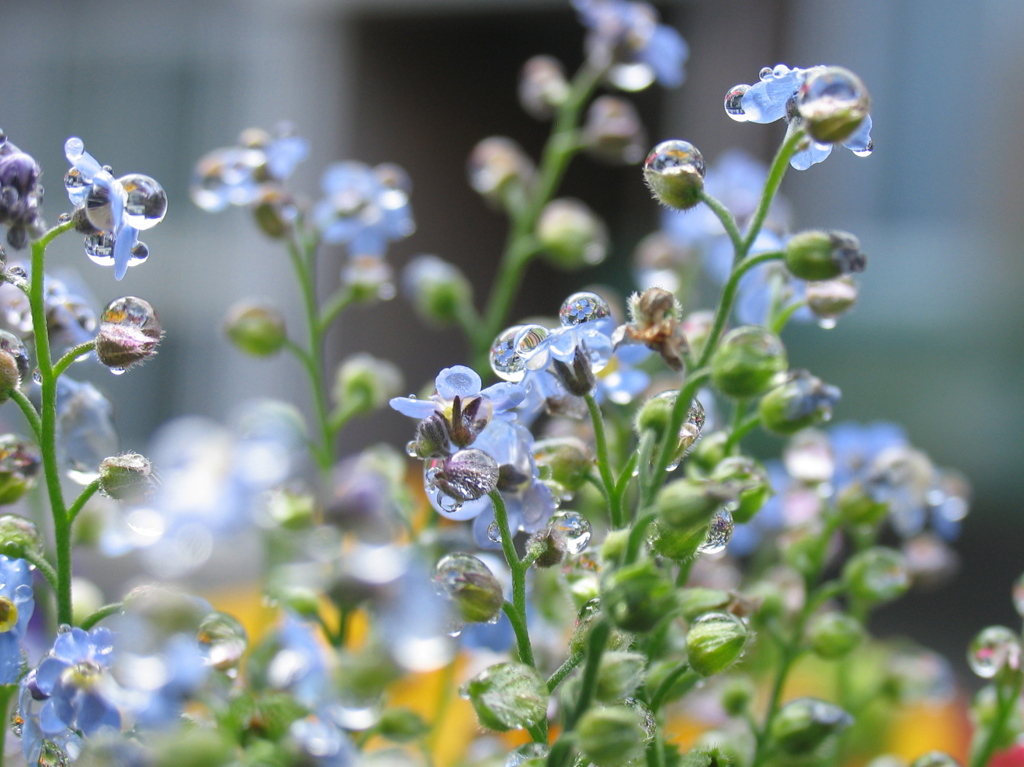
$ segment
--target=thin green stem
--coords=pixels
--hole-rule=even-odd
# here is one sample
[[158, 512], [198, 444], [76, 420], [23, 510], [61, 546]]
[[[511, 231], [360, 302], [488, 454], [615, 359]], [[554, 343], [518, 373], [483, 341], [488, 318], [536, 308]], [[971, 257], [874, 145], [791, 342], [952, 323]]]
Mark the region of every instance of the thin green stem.
[[625, 523], [625, 508], [624, 499], [628, 486], [634, 475], [639, 459], [640, 451], [635, 451], [631, 455], [615, 483], [609, 503], [612, 525], [615, 529], [621, 528]]
[[47, 559], [39, 552], [27, 549], [20, 553], [20, 556], [39, 570], [56, 595], [58, 589], [58, 582], [57, 573], [55, 569]]
[[1019, 671], [1013, 673], [1012, 680], [1008, 683], [996, 682], [996, 712], [989, 726], [978, 731], [971, 745], [969, 763], [968, 767], [987, 767], [998, 745], [1006, 740], [1004, 731], [1009, 721], [1017, 708], [1024, 682], [1024, 676]]
[[61, 227], [57, 227], [32, 244], [32, 263], [30, 293], [30, 303], [37, 364], [41, 378], [40, 449], [53, 522], [56, 562], [56, 580], [57, 619], [59, 623], [70, 625], [72, 621], [72, 603], [71, 588], [72, 572], [71, 549], [71, 527], [64, 501], [56, 444], [56, 378], [50, 351], [44, 292], [45, 247]]
[[[677, 683], [686, 676], [687, 673], [692, 673], [688, 664], [684, 662], [667, 675], [659, 685], [651, 697], [649, 707], [656, 715], [665, 702], [669, 694]], [[694, 673], [694, 685], [700, 677]]]
[[741, 252], [743, 248], [743, 236], [731, 211], [715, 198], [708, 194], [702, 190], [700, 198], [712, 211], [721, 222], [734, 247], [734, 252]]
[[770, 328], [776, 335], [780, 334], [795, 313], [807, 305], [807, 300], [799, 300], [790, 304], [780, 311], [770, 323]]
[[[610, 459], [603, 419], [600, 407], [592, 394], [588, 393], [584, 396], [589, 412], [594, 432], [597, 455], [597, 466], [610, 504], [614, 495], [615, 483], [610, 464]], [[617, 527], [621, 525], [621, 519], [616, 519], [614, 511], [610, 509], [613, 526]]]
[[724, 447], [724, 454], [728, 456], [732, 454], [733, 450], [737, 447], [742, 439], [761, 423], [761, 418], [759, 414], [755, 413], [734, 427], [728, 437]]
[[328, 299], [320, 309], [317, 325], [318, 332], [321, 336], [329, 330], [334, 321], [341, 312], [353, 303], [354, 299], [353, 292], [346, 286], [342, 286]]
[[84, 488], [77, 498], [68, 509], [67, 515], [69, 525], [73, 524], [79, 513], [86, 504], [100, 488], [100, 479], [97, 478]]
[[[16, 698], [19, 687], [16, 683], [8, 685], [0, 685], [0, 721], [7, 722], [9, 718], [11, 704]], [[7, 727], [4, 727], [0, 733], [0, 764], [4, 761], [5, 744]]]
[[625, 564], [630, 564], [634, 562], [638, 559], [642, 545], [646, 537], [646, 530], [654, 521], [657, 517], [657, 513], [652, 511], [641, 514], [637, 519], [630, 531], [627, 543], [627, 547], [625, 559]]
[[548, 692], [552, 693], [565, 678], [570, 673], [579, 665], [583, 658], [583, 654], [575, 654], [569, 657], [563, 663], [549, 678], [547, 682]]
[[80, 627], [84, 630], [89, 630], [98, 623], [106, 618], [121, 612], [123, 608], [123, 603], [119, 602], [106, 605], [100, 608], [87, 617], [81, 622]]
[[513, 537], [508, 520], [507, 510], [499, 492], [495, 490], [489, 494], [494, 508], [495, 518], [500, 533], [503, 552], [510, 571], [512, 582], [512, 603], [506, 602], [503, 608], [508, 616], [516, 636], [520, 660], [527, 665], [535, 666], [535, 662], [527, 626], [525, 576], [526, 570], [515, 551]]
[[39, 414], [26, 395], [18, 389], [12, 389], [10, 392], [10, 397], [17, 405], [22, 412], [31, 429], [37, 441], [41, 441], [42, 435], [42, 431], [41, 422]]
[[742, 243], [742, 248], [737, 250], [735, 261], [738, 262], [746, 256], [760, 231], [771, 205], [788, 168], [790, 160], [795, 153], [800, 142], [804, 140], [806, 135], [804, 129], [792, 129], [787, 135], [776, 154], [770, 167], [768, 177], [756, 210], [749, 224]]
[[[677, 436], [689, 410], [695, 393], [710, 375], [710, 371], [702, 368], [695, 371], [689, 376], [678, 394], [658, 457], [648, 475], [654, 479], [643, 488], [641, 507], [651, 506], [653, 497], [659, 486], [657, 478], [662, 476], [672, 461], [678, 446]], [[641, 464], [642, 471], [646, 468]]]
[[67, 368], [81, 357], [93, 351], [95, 347], [95, 340], [90, 340], [74, 347], [66, 352], [53, 367], [53, 373], [57, 377], [63, 374]]

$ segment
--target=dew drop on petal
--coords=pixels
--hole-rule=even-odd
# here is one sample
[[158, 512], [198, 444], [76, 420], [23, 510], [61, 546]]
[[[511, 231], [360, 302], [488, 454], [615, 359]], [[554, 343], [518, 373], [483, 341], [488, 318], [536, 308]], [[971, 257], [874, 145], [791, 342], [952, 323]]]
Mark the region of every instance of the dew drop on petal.
[[697, 549], [698, 554], [717, 554], [724, 550], [731, 539], [734, 527], [732, 515], [728, 508], [723, 507], [716, 512], [709, 523], [704, 541]]
[[738, 84], [729, 90], [725, 97], [724, 107], [729, 117], [738, 122], [746, 122], [748, 118], [742, 106], [743, 97], [750, 88], [750, 86], [745, 84]]
[[120, 177], [118, 181], [125, 192], [126, 198], [124, 211], [127, 224], [135, 229], [144, 230], [151, 228], [162, 221], [167, 211], [167, 195], [163, 188], [154, 178], [141, 174], [130, 174]]
[[773, 75], [773, 69], [770, 67], [763, 67], [759, 72], [759, 80], [766, 81], [772, 79]]
[[139, 240], [132, 248], [127, 266], [135, 266], [145, 261], [149, 256], [150, 252], [148, 246]]
[[64, 175], [64, 185], [71, 203], [77, 207], [85, 202], [91, 186], [91, 181], [86, 180], [86, 177], [76, 168], [72, 168]]
[[513, 326], [500, 333], [494, 341], [489, 352], [489, 358], [491, 369], [499, 378], [512, 383], [517, 383], [522, 380], [525, 375], [525, 367], [523, 359], [516, 354], [515, 339], [522, 326]]
[[586, 549], [591, 539], [592, 531], [589, 521], [578, 512], [568, 510], [555, 513], [548, 522], [548, 528], [564, 542], [566, 551], [574, 555], [579, 554]]
[[[86, 217], [93, 227], [104, 232], [113, 232], [117, 224], [117, 210], [123, 208], [126, 195], [119, 182], [108, 183], [93, 183], [88, 190], [85, 200], [85, 209]], [[122, 198], [118, 201], [116, 197]]]
[[108, 233], [104, 232], [99, 232], [85, 236], [84, 245], [86, 255], [95, 263], [102, 266], [110, 266], [114, 264], [114, 237]]
[[870, 156], [873, 152], [874, 148], [874, 144], [873, 140], [869, 140], [867, 146], [859, 149], [855, 149], [851, 150], [856, 156], [861, 157], [866, 157]]
[[995, 677], [1003, 669], [1018, 671], [1021, 667], [1022, 648], [1020, 638], [1011, 630], [1002, 626], [989, 626], [981, 631], [969, 645], [967, 656], [968, 665], [980, 677], [987, 679]]
[[64, 144], [64, 151], [66, 156], [70, 161], [81, 157], [84, 152], [84, 143], [80, 137], [69, 137]]
[[611, 309], [607, 302], [595, 293], [589, 292], [578, 292], [568, 297], [563, 303], [559, 311], [559, 321], [563, 327], [573, 327], [583, 323], [607, 318], [611, 316]]

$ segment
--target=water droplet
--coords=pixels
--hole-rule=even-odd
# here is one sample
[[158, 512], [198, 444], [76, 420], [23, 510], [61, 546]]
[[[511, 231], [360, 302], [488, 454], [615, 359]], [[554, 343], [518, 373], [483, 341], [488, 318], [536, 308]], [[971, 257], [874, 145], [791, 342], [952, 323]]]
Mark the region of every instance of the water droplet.
[[487, 528], [487, 533], [488, 539], [498, 544], [501, 540], [501, 533], [499, 525], [496, 521], [492, 521]]
[[1012, 590], [1012, 598], [1016, 611], [1022, 616], [1024, 616], [1024, 575], [1021, 575], [1014, 584]]
[[[540, 362], [541, 367], [546, 366], [546, 354], [540, 353], [544, 347], [543, 343], [549, 335], [549, 331], [541, 325], [532, 324], [519, 327], [514, 340], [515, 354], [526, 363], [533, 362]], [[529, 365], [532, 369], [536, 369], [536, 365]]]
[[408, 441], [405, 447], [405, 451], [408, 457], [416, 459], [420, 457], [417, 450], [417, 441]]
[[123, 375], [126, 371], [126, 369], [122, 367], [110, 367], [109, 369], [110, 373], [116, 376]]
[[563, 327], [573, 327], [583, 323], [607, 318], [611, 316], [611, 309], [607, 302], [597, 294], [590, 292], [578, 292], [568, 297], [561, 306], [559, 312], [559, 321]]
[[773, 75], [773, 69], [770, 67], [763, 67], [759, 72], [759, 79], [763, 81], [772, 79]]
[[11, 719], [11, 730], [17, 737], [21, 738], [23, 733], [25, 720], [21, 715], [20, 710], [16, 709], [12, 714]]
[[1021, 667], [1022, 648], [1020, 638], [1011, 630], [1002, 626], [989, 626], [981, 631], [969, 645], [967, 656], [968, 665], [980, 677], [987, 679], [993, 678], [1004, 669], [1018, 671]]
[[709, 524], [704, 542], [697, 549], [698, 554], [716, 554], [724, 550], [731, 539], [734, 527], [732, 515], [728, 508], [724, 507], [716, 511]]
[[645, 742], [651, 742], [657, 733], [657, 721], [655, 715], [647, 705], [638, 699], [630, 697], [623, 700], [623, 704], [627, 707], [632, 709], [640, 715], [641, 723], [645, 733]]
[[88, 195], [91, 185], [91, 179], [87, 179], [77, 168], [72, 168], [65, 174], [64, 181], [64, 185], [69, 197], [70, 202], [76, 207], [84, 203]]
[[135, 266], [145, 261], [150, 255], [149, 247], [144, 243], [138, 240], [132, 248], [130, 252], [130, 256], [128, 262], [128, 266]]
[[574, 555], [579, 554], [587, 548], [592, 536], [592, 530], [589, 521], [578, 512], [566, 510], [553, 515], [547, 525], [549, 529], [563, 541], [567, 552]]
[[443, 493], [438, 493], [437, 497], [437, 501], [442, 510], [449, 514], [455, 514], [463, 507], [463, 502], [448, 495]]
[[522, 745], [510, 752], [505, 761], [503, 767], [542, 767], [548, 756], [550, 749], [548, 745], [543, 743], [528, 743]]
[[[706, 411], [698, 399], [694, 397], [684, 422], [680, 427], [678, 444], [673, 459], [666, 468], [666, 471], [674, 471], [690, 449], [700, 436], [706, 420]], [[666, 391], [655, 396], [660, 399], [665, 399], [674, 405], [678, 396], [678, 391]]]
[[750, 86], [745, 84], [739, 84], [730, 89], [725, 96], [725, 110], [730, 118], [739, 122], [746, 122], [748, 118], [742, 106], [743, 97], [750, 88]]
[[68, 754], [54, 742], [48, 739], [42, 741], [40, 754], [37, 763], [38, 767], [67, 767], [71, 763]]
[[57, 220], [59, 224], [66, 224], [72, 220], [72, 215], [66, 212], [62, 212], [64, 213], [59, 214]]
[[126, 197], [124, 212], [127, 224], [137, 230], [146, 230], [161, 222], [166, 214], [167, 206], [167, 196], [161, 185], [151, 177], [141, 174], [129, 174], [117, 179], [125, 193]]
[[874, 148], [874, 143], [873, 139], [870, 139], [866, 147], [861, 148], [852, 150], [855, 155], [859, 157], [866, 157], [870, 156], [873, 152]]
[[706, 166], [703, 156], [691, 143], [681, 140], [670, 140], [658, 144], [647, 157], [644, 163], [645, 174], [651, 173], [660, 174], [666, 176], [670, 175], [693, 174], [702, 178], [706, 175]]
[[0, 331], [0, 352], [7, 354], [13, 361], [16, 367], [18, 375], [18, 385], [28, 378], [30, 369], [31, 369], [28, 350], [26, 346], [17, 336], [7, 331]]
[[225, 613], [213, 612], [200, 623], [197, 634], [197, 641], [205, 652], [207, 663], [217, 669], [231, 674], [237, 671], [237, 667], [248, 645], [248, 641], [245, 629], [237, 619]]
[[497, 336], [492, 345], [489, 354], [490, 365], [493, 372], [501, 379], [514, 383], [521, 381], [525, 375], [525, 367], [523, 359], [517, 355], [515, 341], [517, 335], [522, 328], [518, 326], [513, 326], [503, 331]]
[[102, 266], [111, 266], [114, 262], [113, 252], [114, 248], [114, 236], [105, 232], [99, 232], [85, 236], [84, 247], [86, 255], [95, 263]]
[[[120, 206], [123, 210], [126, 194], [117, 181], [110, 183], [93, 183], [89, 189], [84, 203], [86, 217], [93, 227], [104, 232], [113, 232], [115, 228], [115, 206]], [[116, 197], [121, 199], [115, 202]]]

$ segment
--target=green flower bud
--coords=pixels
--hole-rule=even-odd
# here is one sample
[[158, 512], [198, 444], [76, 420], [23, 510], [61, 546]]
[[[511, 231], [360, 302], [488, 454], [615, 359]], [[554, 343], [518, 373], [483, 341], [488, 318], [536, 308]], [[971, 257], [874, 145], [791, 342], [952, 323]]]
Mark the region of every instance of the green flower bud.
[[729, 485], [738, 490], [737, 504], [730, 509], [735, 523], [748, 523], [773, 494], [768, 475], [763, 465], [751, 458], [744, 456], [733, 456], [720, 460], [711, 473], [710, 478], [714, 481]]
[[683, 531], [677, 530], [656, 520], [649, 528], [649, 543], [652, 549], [657, 555], [677, 561], [687, 561], [695, 556], [699, 547], [706, 541], [706, 527], [701, 527], [694, 531]]
[[857, 554], [846, 562], [843, 572], [843, 580], [852, 597], [870, 604], [877, 604], [893, 600], [903, 595], [910, 586], [910, 579], [905, 559], [902, 553], [894, 549], [882, 547], [873, 547]]
[[806, 123], [808, 133], [817, 141], [823, 143], [837, 143], [849, 138], [867, 117], [870, 107], [870, 97], [866, 88], [858, 76], [845, 68], [833, 66], [810, 69], [795, 98], [797, 111]]
[[534, 668], [520, 663], [500, 663], [489, 667], [466, 683], [460, 692], [464, 697], [468, 697], [474, 708], [481, 725], [491, 730], [502, 731], [526, 728], [541, 721], [546, 715], [549, 694], [546, 683]]
[[607, 573], [601, 580], [601, 599], [606, 613], [614, 624], [628, 631], [647, 632], [676, 609], [676, 599], [674, 586], [667, 574], [650, 561], [641, 561]]
[[814, 616], [807, 630], [807, 637], [812, 650], [821, 658], [832, 660], [844, 657], [861, 642], [865, 634], [864, 628], [858, 620], [849, 615], [839, 612], [831, 611]]
[[439, 589], [453, 601], [463, 621], [485, 623], [497, 618], [504, 604], [504, 598], [501, 585], [493, 574], [481, 560], [468, 554], [460, 553], [452, 553], [442, 558], [436, 565], [434, 579]]
[[541, 473], [541, 477], [557, 496], [564, 497], [574, 494], [586, 481], [593, 463], [593, 458], [585, 442], [574, 437], [540, 439], [534, 443], [534, 459]]
[[[666, 391], [649, 398], [638, 411], [635, 422], [635, 428], [638, 434], [648, 430], [654, 432], [660, 441], [671, 424], [672, 413], [678, 399], [679, 391]], [[705, 410], [699, 400], [694, 397], [687, 412], [686, 417], [680, 427], [672, 460], [666, 468], [670, 471], [674, 470], [699, 438], [706, 419]]]
[[628, 697], [643, 683], [647, 662], [646, 656], [640, 653], [621, 651], [605, 651], [601, 657], [595, 694], [599, 701], [610, 703]]
[[793, 756], [808, 754], [822, 744], [831, 736], [841, 731], [853, 723], [853, 718], [840, 707], [814, 698], [799, 698], [785, 704], [772, 722], [770, 733], [774, 743], [786, 753]]
[[713, 514], [725, 503], [735, 499], [735, 491], [723, 484], [707, 480], [681, 479], [669, 483], [662, 488], [656, 496], [654, 505], [658, 512], [660, 521], [664, 526], [677, 532], [689, 534], [706, 525]]
[[244, 300], [232, 306], [227, 315], [225, 322], [225, 331], [230, 341], [239, 349], [247, 354], [258, 357], [272, 356], [282, 349], [287, 339], [284, 317], [277, 309], [262, 303], [257, 303], [250, 300]]
[[704, 178], [706, 171], [705, 162], [700, 152], [689, 142], [678, 140], [670, 140], [658, 144], [650, 153], [644, 163], [644, 179], [656, 200], [669, 207], [681, 210], [692, 208], [700, 202], [704, 186]]
[[537, 224], [536, 237], [543, 250], [543, 255], [550, 264], [562, 270], [570, 271], [601, 263], [607, 255], [609, 247], [608, 231], [602, 220], [583, 202], [569, 198], [551, 200], [543, 209]]
[[786, 436], [791, 435], [802, 429], [830, 420], [835, 406], [841, 397], [841, 392], [837, 387], [825, 384], [818, 378], [803, 370], [796, 370], [787, 372], [784, 380], [765, 394], [759, 402], [759, 412], [763, 427], [774, 433]]
[[380, 359], [366, 353], [356, 353], [345, 359], [337, 370], [333, 391], [334, 400], [340, 412], [347, 414], [366, 414], [382, 407], [393, 397], [398, 396], [403, 386], [403, 377], [400, 369], [389, 361]]
[[686, 639], [688, 661], [691, 667], [703, 676], [710, 676], [723, 671], [734, 663], [741, 655], [750, 635], [748, 629], [741, 619], [731, 613], [723, 612], [711, 612], [702, 616], [691, 624]]
[[310, 528], [318, 520], [318, 509], [316, 501], [312, 494], [297, 488], [287, 487], [280, 487], [272, 490], [267, 494], [264, 510], [267, 519], [271, 525], [287, 530], [302, 530]]
[[377, 732], [382, 736], [394, 742], [403, 743], [413, 741], [425, 735], [431, 728], [418, 713], [410, 709], [402, 707], [393, 707], [385, 710], [377, 726]]
[[582, 131], [583, 142], [588, 155], [600, 161], [612, 164], [636, 164], [643, 160], [647, 139], [643, 123], [635, 107], [629, 100], [615, 96], [604, 95], [593, 100], [588, 108]]
[[577, 745], [585, 757], [597, 767], [621, 767], [641, 757], [646, 747], [647, 737], [642, 716], [638, 711], [626, 706], [609, 706], [611, 707], [589, 709], [581, 718], [577, 726]]
[[555, 108], [561, 105], [569, 95], [569, 87], [562, 64], [556, 59], [546, 55], [537, 55], [526, 61], [520, 73], [518, 88], [519, 102], [526, 112], [537, 119], [544, 120], [551, 118]]
[[403, 272], [402, 281], [403, 291], [411, 300], [418, 314], [428, 321], [443, 326], [456, 324], [472, 302], [472, 285], [458, 267], [433, 255], [420, 255], [411, 260]]
[[318, 619], [320, 615], [321, 598], [317, 591], [311, 588], [290, 584], [285, 584], [270, 589], [269, 594], [274, 601], [298, 616], [309, 619]]
[[843, 276], [835, 279], [816, 282], [808, 282], [805, 289], [805, 298], [808, 307], [819, 321], [819, 325], [826, 328], [833, 327], [836, 323], [836, 319], [848, 311], [855, 305], [858, 295], [858, 286], [851, 276]]
[[473, 149], [470, 156], [467, 169], [470, 186], [490, 202], [502, 208], [515, 207], [516, 203], [534, 183], [536, 171], [533, 163], [518, 143], [508, 137], [490, 137], [482, 140]]
[[0, 518], [0, 554], [12, 558], [24, 558], [27, 551], [36, 554], [42, 553], [43, 549], [42, 537], [34, 523], [23, 517], [13, 514], [2, 514]]
[[298, 210], [294, 199], [279, 186], [266, 184], [262, 187], [257, 198], [252, 207], [253, 214], [258, 228], [268, 236], [275, 239], [282, 239], [288, 235], [298, 214]]
[[712, 356], [711, 365], [713, 383], [722, 393], [734, 398], [745, 398], [755, 396], [765, 391], [770, 385], [774, 377], [788, 368], [785, 348], [778, 337], [765, 328], [758, 326], [744, 326], [735, 329], [726, 334], [721, 343]]
[[35, 485], [42, 463], [41, 455], [35, 445], [13, 434], [0, 435], [0, 505], [12, 504], [18, 500]]
[[865, 271], [866, 257], [861, 251], [859, 239], [848, 232], [811, 230], [796, 234], [788, 242], [785, 249], [785, 263], [787, 268], [795, 277], [810, 281], [830, 280], [843, 275]]
[[[581, 655], [585, 650], [590, 631], [598, 620], [602, 617], [602, 600], [598, 597], [594, 597], [583, 604], [578, 613], [569, 644], [570, 654]], [[613, 628], [605, 645], [606, 650], [610, 651], [629, 647], [631, 641], [628, 634]]]
[[726, 591], [702, 587], [693, 587], [680, 590], [678, 594], [679, 608], [679, 613], [687, 622], [692, 622], [705, 613], [723, 610], [733, 601], [733, 597]]
[[626, 552], [631, 531], [627, 530], [617, 530], [609, 531], [601, 545], [601, 558], [604, 563], [614, 563], [622, 560]]
[[735, 717], [740, 716], [749, 709], [750, 704], [756, 693], [756, 689], [750, 677], [740, 675], [729, 678], [722, 689], [721, 700], [723, 708], [729, 716]]
[[735, 762], [733, 756], [726, 752], [720, 744], [702, 744], [693, 746], [679, 761], [676, 767], [731, 767]]
[[151, 495], [156, 487], [150, 461], [140, 454], [134, 453], [127, 453], [122, 455], [105, 458], [99, 465], [99, 491], [106, 496], [120, 501], [137, 502]]
[[853, 525], [858, 526], [866, 525], [871, 526], [878, 524], [886, 518], [889, 508], [887, 503], [874, 500], [866, 490], [861, 482], [855, 481], [841, 491], [837, 500], [837, 508], [843, 519]]

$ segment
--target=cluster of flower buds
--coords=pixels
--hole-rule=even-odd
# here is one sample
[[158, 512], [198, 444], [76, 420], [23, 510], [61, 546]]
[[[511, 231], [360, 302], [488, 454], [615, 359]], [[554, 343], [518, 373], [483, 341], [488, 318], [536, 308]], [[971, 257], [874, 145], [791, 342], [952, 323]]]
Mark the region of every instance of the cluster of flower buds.
[[43, 188], [40, 182], [41, 168], [33, 158], [19, 149], [0, 130], [0, 223], [7, 226], [7, 242], [13, 248], [22, 249], [31, 241], [41, 236], [45, 228], [41, 211]]

